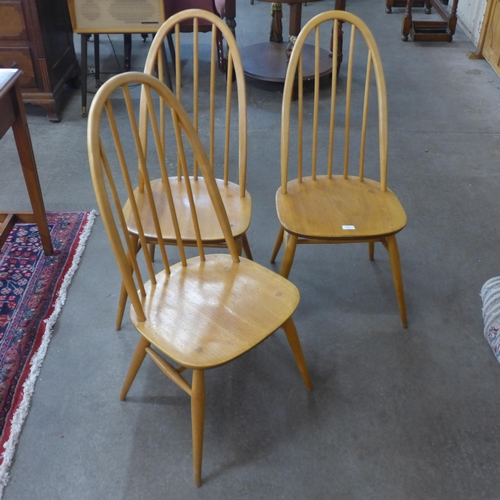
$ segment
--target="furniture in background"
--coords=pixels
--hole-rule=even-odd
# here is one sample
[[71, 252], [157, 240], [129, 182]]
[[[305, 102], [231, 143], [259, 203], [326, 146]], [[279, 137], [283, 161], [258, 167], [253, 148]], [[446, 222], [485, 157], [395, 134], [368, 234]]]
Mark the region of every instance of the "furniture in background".
[[[402, 8], [406, 7], [407, 0], [386, 0], [386, 13], [391, 13], [393, 7], [398, 8], [402, 7]], [[430, 4], [429, 0], [418, 0], [414, 0], [413, 5], [416, 7], [426, 7], [425, 13], [430, 14]], [[426, 1], [428, 2], [426, 6]]]
[[[247, 257], [253, 259], [246, 234], [251, 221], [252, 201], [246, 188], [247, 152], [247, 112], [245, 82], [241, 60], [237, 44], [230, 30], [219, 16], [205, 10], [196, 9], [180, 12], [168, 18], [157, 33], [152, 43], [143, 72], [156, 75], [163, 81], [165, 59], [163, 50], [165, 37], [172, 32], [175, 38], [175, 94], [184, 107], [189, 110], [196, 130], [202, 136], [219, 189], [230, 221], [232, 234]], [[177, 165], [175, 175], [169, 180], [173, 197], [177, 206], [182, 240], [184, 245], [191, 246], [196, 245], [197, 238], [190, 220], [188, 200], [190, 188], [199, 208], [198, 217], [201, 227], [201, 241], [205, 247], [220, 248], [227, 247], [217, 216], [211, 205], [205, 179], [199, 175], [198, 164], [189, 164], [190, 182], [184, 177], [182, 159], [172, 154], [172, 148], [164, 147], [167, 161]], [[150, 251], [157, 243], [153, 220], [148, 216], [150, 209], [147, 199], [147, 189], [151, 189], [161, 216], [160, 220], [164, 245], [177, 245], [177, 236], [170, 220], [168, 201], [164, 194], [164, 181], [158, 177], [145, 186], [141, 179], [134, 192]], [[235, 81], [217, 70], [220, 33], [228, 45], [228, 72], [235, 75]], [[138, 230], [130, 203], [128, 200], [125, 207], [127, 225], [136, 249], [139, 245]], [[208, 66], [205, 57], [200, 61], [199, 33], [201, 29], [211, 32], [211, 44], [207, 44], [210, 48]], [[141, 137], [144, 144], [151, 140], [146, 131], [147, 115], [146, 103], [143, 99], [141, 103]], [[122, 285], [115, 328], [120, 328], [127, 297], [125, 289]], [[190, 26], [192, 36], [185, 35], [180, 38], [180, 32], [186, 25]], [[157, 112], [163, 121], [165, 109], [161, 107]], [[181, 65], [181, 56], [183, 64], [189, 64], [187, 70], [183, 72]]]
[[81, 78], [82, 100], [82, 116], [85, 117], [87, 112], [87, 43], [90, 35], [94, 35], [94, 49], [96, 81], [100, 79], [99, 60], [99, 34], [124, 34], [124, 45], [125, 59], [130, 58], [131, 44], [131, 34], [136, 33], [140, 34], [155, 33], [165, 19], [163, 0], [146, 0], [142, 2], [132, 2], [125, 0], [103, 0], [96, 2], [89, 0], [67, 0], [70, 14], [72, 27], [74, 32], [81, 35]]
[[[225, 14], [225, 0], [164, 0], [166, 20], [175, 14], [188, 9], [201, 9], [217, 15], [222, 18]], [[220, 71], [226, 72], [226, 63], [224, 54], [222, 37], [220, 31], [217, 31], [217, 38], [218, 63]], [[210, 32], [213, 27], [212, 23], [202, 18], [199, 18], [198, 25], [198, 32], [205, 33]], [[187, 33], [193, 33], [193, 28], [192, 19], [188, 17], [180, 24], [180, 32]], [[171, 54], [175, 53], [170, 35], [167, 39], [169, 45]], [[172, 60], [176, 57], [173, 55]], [[234, 35], [234, 30], [232, 34]]]
[[[16, 222], [28, 222], [37, 224], [43, 248], [45, 255], [52, 255], [53, 251], [38, 175], [22, 98], [22, 92], [20, 83], [22, 72], [17, 69], [0, 69], [0, 139], [12, 127], [14, 137], [18, 151], [21, 165], [33, 212], [29, 213], [0, 213], [0, 250]], [[4, 176], [8, 176], [8, 170], [4, 164], [2, 171]]]
[[[395, 194], [387, 187], [388, 131], [386, 84], [379, 52], [373, 36], [364, 22], [352, 14], [334, 9], [316, 16], [302, 28], [290, 60], [284, 89], [281, 138], [281, 186], [276, 193], [276, 204], [280, 227], [271, 258], [273, 263], [284, 241], [285, 251], [280, 270], [282, 276], [289, 277], [297, 244], [313, 244], [368, 243], [370, 260], [374, 259], [374, 244], [379, 241], [388, 250], [402, 323], [406, 328], [407, 320], [402, 278], [396, 234], [405, 227], [407, 220], [405, 213]], [[308, 36], [318, 41], [317, 31], [321, 26], [330, 29], [334, 21], [334, 66], [337, 55], [336, 45], [341, 22], [351, 24], [351, 29], [344, 108], [336, 78], [332, 78], [330, 91], [321, 90], [321, 107], [319, 78], [315, 78], [313, 99], [304, 100], [303, 95], [302, 70], [304, 55], [302, 50]], [[361, 35], [356, 43], [360, 48], [360, 60], [367, 60], [365, 80], [361, 75], [354, 77], [354, 48], [357, 33]], [[369, 99], [373, 72], [375, 78], [377, 101], [372, 122], [378, 126], [368, 126], [370, 114]], [[292, 89], [298, 79], [298, 103], [292, 116], [291, 110]], [[367, 151], [366, 145], [376, 143], [378, 147], [378, 161], [364, 161], [377, 156]], [[319, 57], [315, 57], [315, 74], [320, 75]], [[354, 137], [359, 137], [359, 148], [351, 142], [351, 132]], [[319, 114], [323, 123], [329, 119], [329, 127], [319, 127]], [[359, 162], [359, 169], [351, 168], [353, 157]], [[369, 176], [378, 176], [379, 180], [370, 180]], [[342, 123], [345, 130], [339, 130]], [[364, 54], [367, 47], [368, 57]], [[336, 168], [340, 174], [334, 174]]]
[[433, 6], [443, 20], [441, 21], [413, 21], [412, 14], [413, 0], [407, 0], [406, 5], [406, 10], [402, 25], [402, 40], [407, 41], [409, 36], [415, 41], [442, 41], [451, 42], [456, 29], [458, 0], [452, 0], [451, 11], [447, 10], [448, 1], [432, 0], [425, 1], [426, 13], [430, 13]]
[[[287, 43], [264, 42], [248, 46], [241, 49], [241, 55], [246, 75], [254, 79], [273, 82], [284, 82], [288, 65], [287, 48]], [[293, 0], [289, 2], [290, 6], [289, 37], [296, 38], [301, 29], [302, 4], [309, 0]], [[312, 46], [306, 44], [304, 62], [303, 77], [306, 81], [314, 77], [314, 71]], [[320, 77], [330, 74], [332, 70], [331, 60], [329, 51], [321, 49], [320, 54]], [[345, 10], [346, 0], [335, 0], [335, 9]], [[339, 33], [340, 41], [339, 46], [341, 56], [342, 53], [342, 29]], [[343, 58], [339, 57], [337, 61], [337, 72]], [[271, 3], [273, 0], [260, 0]]]
[[[200, 487], [201, 478], [205, 401], [204, 374], [206, 370], [226, 364], [252, 349], [282, 326], [285, 333], [306, 387], [312, 387], [292, 316], [299, 302], [299, 292], [293, 284], [261, 265], [240, 257], [238, 246], [232, 234], [229, 220], [211, 165], [196, 131], [180, 102], [159, 79], [143, 73], [131, 72], [118, 75], [104, 83], [95, 96], [90, 110], [88, 144], [91, 173], [101, 216], [131, 302], [130, 317], [132, 323], [141, 335], [119, 398], [124, 400], [145, 357], [149, 355], [163, 373], [191, 397], [194, 483]], [[176, 189], [164, 158], [163, 132], [172, 140], [172, 147], [177, 148], [188, 193], [197, 191], [193, 180], [187, 174], [186, 158], [193, 156], [205, 181], [207, 195], [204, 199], [216, 214], [229, 254], [205, 254], [202, 241], [203, 222], [200, 215], [209, 207], [196, 207], [200, 200], [190, 195], [183, 202], [189, 206], [181, 215], [172, 193]], [[145, 190], [156, 241], [161, 250], [163, 269], [156, 274], [149, 252], [144, 251], [145, 268], [138, 264], [134, 241], [126, 224], [119, 193], [127, 192], [136, 221], [139, 240], [144, 248], [149, 240], [144, 230], [130, 181], [137, 173], [138, 168], [146, 186]], [[159, 169], [163, 183], [163, 195], [169, 200], [171, 227], [175, 229], [179, 263], [170, 266], [165, 246], [159, 207], [149, 187], [149, 180], [157, 177]], [[153, 135], [152, 155], [144, 156], [145, 145], [141, 140], [133, 104], [130, 94], [138, 84], [142, 85], [142, 102], [146, 101]], [[186, 258], [181, 219], [188, 216], [195, 235], [196, 257]], [[122, 114], [116, 116], [112, 111], [121, 87], [130, 121]], [[162, 124], [153, 110], [159, 100], [167, 107], [166, 122]], [[187, 369], [193, 370], [192, 383], [188, 383], [182, 373]], [[135, 144], [135, 155], [128, 147], [126, 155], [122, 147], [124, 143]], [[140, 266], [149, 277], [147, 282], [141, 278]]]
[[500, 75], [500, 33], [498, 29], [498, 21], [500, 13], [500, 3], [495, 0], [488, 0], [486, 6], [484, 17], [478, 42], [476, 52], [468, 52], [467, 56], [472, 59], [480, 59], [485, 58], [489, 63], [498, 75]]
[[39, 1], [33, 0], [0, 0], [0, 68], [17, 68], [23, 71], [20, 82], [24, 102], [42, 106], [46, 109], [49, 120], [55, 122], [60, 121], [60, 103], [62, 93], [67, 82], [74, 83], [78, 73], [78, 64], [74, 48], [72, 30], [66, 0]]

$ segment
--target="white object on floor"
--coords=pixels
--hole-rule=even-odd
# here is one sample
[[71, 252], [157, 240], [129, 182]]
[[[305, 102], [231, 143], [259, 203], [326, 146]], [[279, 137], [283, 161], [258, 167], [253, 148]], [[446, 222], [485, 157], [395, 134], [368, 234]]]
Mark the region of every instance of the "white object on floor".
[[484, 335], [490, 346], [491, 347], [496, 358], [500, 363], [500, 277], [495, 277], [487, 281], [483, 286], [480, 293], [483, 303], [482, 313], [485, 327], [484, 330]]

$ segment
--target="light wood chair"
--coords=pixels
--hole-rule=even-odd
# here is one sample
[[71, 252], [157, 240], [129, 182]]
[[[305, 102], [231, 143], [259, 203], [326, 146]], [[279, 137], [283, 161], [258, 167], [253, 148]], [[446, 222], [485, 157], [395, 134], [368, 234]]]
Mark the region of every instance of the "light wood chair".
[[[295, 286], [271, 270], [240, 256], [220, 190], [203, 146], [187, 114], [178, 100], [166, 86], [153, 76], [135, 72], [114, 76], [100, 88], [93, 101], [89, 116], [88, 145], [91, 174], [100, 212], [131, 303], [130, 320], [141, 335], [120, 395], [123, 401], [147, 353], [165, 374], [191, 397], [192, 429], [195, 485], [201, 485], [201, 475], [205, 392], [204, 385], [204, 372], [233, 360], [256, 346], [279, 328], [283, 327], [306, 387], [312, 388], [297, 333], [291, 316], [299, 303], [299, 293]], [[162, 259], [162, 270], [155, 272], [149, 251], [136, 254], [135, 243], [126, 221], [130, 214], [124, 209], [122, 199], [127, 197], [138, 228], [138, 237], [144, 248], [149, 240], [144, 228], [151, 223], [144, 221], [133, 189], [137, 166], [145, 182], [145, 194]], [[180, 262], [170, 265], [163, 234], [165, 207], [156, 205], [157, 198], [149, 182], [157, 173], [161, 174], [163, 194], [168, 203], [171, 225], [175, 233]], [[210, 209], [214, 212], [229, 250], [229, 254], [205, 254], [202, 236], [204, 212]], [[145, 155], [145, 146], [141, 139], [132, 96], [138, 84], [142, 86], [142, 99], [146, 101], [155, 154]], [[176, 178], [169, 175], [164, 149], [178, 148], [187, 195], [181, 200], [175, 198]], [[207, 192], [201, 208], [196, 193], [196, 181], [187, 175], [187, 163], [190, 155], [195, 158]], [[198, 255], [187, 259], [184, 230], [188, 226], [180, 219], [189, 216]], [[171, 111], [160, 119], [155, 110], [158, 99]], [[194, 370], [191, 386], [181, 374], [187, 368]], [[118, 99], [115, 91], [122, 93], [124, 99]], [[178, 364], [175, 368], [164, 356]], [[149, 277], [149, 282], [142, 278], [144, 273]]]
[[[164, 41], [170, 33], [174, 33], [176, 49], [175, 54], [176, 78], [175, 91], [185, 108], [189, 109], [195, 128], [203, 138], [229, 218], [233, 235], [248, 258], [252, 256], [246, 233], [251, 221], [252, 201], [246, 189], [247, 149], [247, 114], [245, 81], [241, 61], [235, 39], [227, 26], [217, 15], [201, 9], [190, 9], [171, 16], [159, 29], [152, 43], [143, 72], [157, 75], [163, 82], [165, 63]], [[210, 204], [204, 178], [198, 175], [198, 167], [194, 162], [190, 167], [191, 187], [200, 207], [201, 235], [205, 247], [223, 248], [227, 246], [215, 214], [212, 210], [204, 211], [202, 207]], [[162, 231], [164, 243], [176, 245], [176, 236], [170, 224], [162, 179], [153, 179], [151, 185], [157, 204], [166, 206], [160, 210], [167, 213]], [[185, 179], [178, 159], [169, 154], [169, 161], [177, 161], [177, 171], [171, 180], [173, 196], [178, 200], [186, 200], [188, 195], [188, 184]], [[235, 81], [216, 70], [218, 62], [220, 32], [228, 45], [228, 74], [235, 74]], [[204, 45], [209, 60], [203, 60], [199, 55], [201, 47], [198, 36], [201, 29], [206, 30], [209, 22], [211, 27], [211, 42]], [[122, 286], [115, 327], [120, 328], [127, 297], [126, 290]], [[148, 212], [149, 208], [145, 202], [144, 185], [141, 181], [135, 192], [139, 209]], [[144, 228], [151, 252], [156, 242], [156, 231], [149, 219], [149, 225]], [[134, 235], [139, 249], [138, 231], [127, 204], [126, 217], [130, 232]], [[194, 245], [196, 241], [192, 228], [188, 227], [184, 232], [185, 236], [184, 245]], [[187, 22], [192, 28], [192, 33], [180, 33]], [[180, 215], [180, 223], [189, 222], [189, 214]], [[145, 120], [147, 112], [145, 100], [140, 113]], [[182, 66], [187, 65], [184, 57], [189, 55], [193, 56], [188, 68]], [[147, 129], [142, 129], [143, 142], [147, 143]], [[190, 47], [190, 54], [182, 48], [186, 46]], [[157, 111], [162, 114], [164, 109]]]
[[[273, 263], [284, 240], [285, 252], [280, 271], [281, 276], [288, 277], [298, 244], [347, 243], [367, 242], [369, 247], [369, 259], [374, 260], [374, 244], [379, 241], [388, 250], [402, 323], [407, 327], [407, 319], [400, 262], [396, 234], [404, 228], [407, 222], [405, 213], [397, 197], [387, 186], [388, 135], [386, 84], [380, 56], [375, 40], [365, 23], [351, 13], [335, 10], [317, 15], [304, 26], [298, 38], [289, 63], [283, 95], [281, 143], [281, 185], [276, 194], [277, 214], [281, 225], [271, 258]], [[337, 47], [339, 26], [342, 22], [344, 31], [351, 29], [346, 82], [333, 78], [327, 88], [322, 88], [317, 68], [313, 95], [304, 96], [302, 78], [302, 49], [306, 41], [315, 45], [316, 69], [318, 65], [320, 43], [328, 38], [333, 22], [334, 44], [332, 55], [332, 67], [337, 68]], [[370, 105], [369, 100], [373, 73], [376, 87], [376, 104]], [[298, 101], [292, 105], [291, 99], [294, 85], [298, 85]], [[297, 169], [297, 178], [293, 179], [288, 172], [292, 167]], [[363, 68], [363, 75], [354, 76], [354, 67]], [[355, 159], [360, 168], [351, 174], [349, 167], [354, 168]], [[334, 175], [334, 169], [338, 164], [341, 174]], [[373, 181], [368, 175], [380, 178]]]

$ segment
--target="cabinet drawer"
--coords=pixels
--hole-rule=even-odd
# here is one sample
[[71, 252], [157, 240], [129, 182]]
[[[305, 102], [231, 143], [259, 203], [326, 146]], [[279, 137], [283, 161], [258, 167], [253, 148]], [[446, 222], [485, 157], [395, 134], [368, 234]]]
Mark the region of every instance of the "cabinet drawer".
[[22, 70], [23, 72], [19, 80], [22, 87], [30, 87], [34, 88], [37, 87], [35, 74], [32, 62], [30, 49], [27, 47], [4, 47], [0, 46], [0, 67], [9, 68], [14, 67]]
[[14, 40], [27, 39], [26, 27], [23, 14], [21, 3], [1, 3], [0, 5], [0, 40]]

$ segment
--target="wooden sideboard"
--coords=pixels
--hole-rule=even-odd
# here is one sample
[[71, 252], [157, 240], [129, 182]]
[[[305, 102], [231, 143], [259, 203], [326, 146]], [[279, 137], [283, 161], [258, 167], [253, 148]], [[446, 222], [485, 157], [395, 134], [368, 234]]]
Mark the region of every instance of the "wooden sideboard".
[[65, 83], [78, 76], [79, 70], [73, 43], [72, 29], [66, 0], [0, 0], [0, 68], [17, 68], [23, 71], [20, 82], [24, 102], [43, 106], [47, 112], [48, 118], [52, 121], [60, 121], [59, 106], [61, 96]]

